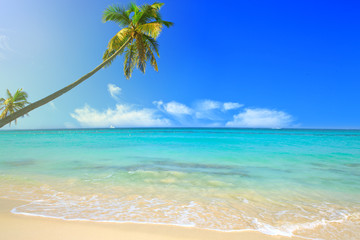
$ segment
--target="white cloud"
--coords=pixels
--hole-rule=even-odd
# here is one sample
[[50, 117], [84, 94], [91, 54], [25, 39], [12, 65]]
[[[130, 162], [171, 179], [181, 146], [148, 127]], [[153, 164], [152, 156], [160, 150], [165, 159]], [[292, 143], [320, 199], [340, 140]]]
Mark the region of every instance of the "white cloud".
[[75, 109], [71, 116], [79, 122], [82, 126], [91, 127], [108, 127], [112, 125], [116, 127], [151, 127], [170, 126], [171, 124], [169, 119], [163, 118], [156, 115], [156, 110], [144, 108], [140, 109], [135, 109], [131, 106], [124, 104], [117, 104], [115, 109], [108, 108], [108, 109], [102, 112], [92, 108], [90, 106], [86, 105], [82, 108]]
[[239, 108], [243, 106], [244, 105], [234, 102], [224, 102], [209, 100], [204, 100], [197, 102], [195, 109], [196, 109], [195, 117], [198, 119], [205, 119], [218, 121], [222, 119], [223, 119], [224, 112], [230, 110]]
[[0, 57], [1, 59], [5, 59], [5, 53], [8, 51], [12, 51], [12, 50], [9, 45], [8, 43], [9, 41], [8, 37], [5, 35], [0, 35]]
[[5, 35], [0, 35], [0, 50], [11, 50], [11, 48], [9, 46], [8, 42], [9, 40], [7, 36]]
[[290, 126], [290, 125], [293, 120], [292, 116], [282, 111], [271, 110], [267, 109], [255, 108], [247, 108], [242, 112], [238, 114], [233, 116], [233, 120], [226, 123], [226, 127], [251, 127], [274, 128], [281, 128]]
[[200, 100], [202, 101], [198, 101], [195, 105], [196, 112], [195, 114], [195, 118], [200, 119], [216, 120], [216, 121], [221, 119], [221, 117], [219, 115], [219, 109], [221, 109], [222, 105], [222, 103], [217, 101], [209, 100]]
[[168, 103], [164, 106], [164, 107], [167, 112], [171, 114], [177, 115], [186, 114], [188, 115], [192, 113], [192, 110], [190, 108], [183, 104], [173, 101]]
[[117, 86], [114, 84], [108, 84], [108, 90], [110, 94], [113, 98], [117, 99], [117, 97], [120, 93], [121, 92], [121, 88]]
[[191, 126], [194, 124], [193, 117], [193, 109], [181, 103], [174, 101], [170, 101], [172, 102], [165, 103], [161, 100], [159, 101], [153, 101], [153, 103], [157, 108], [159, 110], [163, 113], [164, 113], [168, 116], [173, 119], [173, 123], [177, 126]]
[[103, 111], [98, 110], [86, 105], [82, 108], [75, 109], [71, 116], [79, 122], [81, 126], [88, 127], [108, 127], [112, 126], [119, 127], [157, 127], [180, 126], [226, 127], [279, 128], [290, 127], [294, 126], [292, 116], [286, 112], [262, 108], [248, 108], [242, 109], [238, 114], [232, 115], [227, 111], [241, 108], [243, 105], [236, 102], [224, 102], [209, 100], [204, 100], [195, 102], [192, 108], [182, 103], [174, 101], [166, 102], [160, 101], [152, 101], [156, 108], [151, 108], [137, 107], [133, 105], [125, 104], [118, 104], [113, 108], [109, 108]]
[[209, 100], [203, 100], [199, 102], [198, 101], [197, 108], [200, 111], [206, 111], [210, 110], [219, 109], [221, 107], [221, 103], [217, 101]]
[[157, 108], [161, 109], [164, 103], [162, 100], [158, 100], [160, 101], [154, 101], [152, 102], [156, 107], [157, 105]]
[[52, 101], [48, 103], [50, 104], [49, 105], [53, 110], [57, 110], [57, 108], [53, 101]]
[[243, 106], [243, 104], [240, 104], [236, 102], [227, 102], [223, 103], [223, 110], [227, 111], [230, 110], [237, 109]]
[[153, 104], [155, 104], [159, 109], [168, 113], [172, 115], [180, 116], [181, 115], [191, 115], [193, 111], [192, 109], [181, 103], [174, 101], [173, 101], [166, 103], [160, 100], [161, 101], [154, 101]]

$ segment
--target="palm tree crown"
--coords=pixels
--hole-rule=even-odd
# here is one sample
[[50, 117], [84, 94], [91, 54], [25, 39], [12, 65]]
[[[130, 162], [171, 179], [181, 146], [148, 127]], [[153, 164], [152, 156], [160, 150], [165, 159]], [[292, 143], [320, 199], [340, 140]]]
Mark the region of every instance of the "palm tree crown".
[[[25, 107], [25, 105], [30, 104], [27, 100], [28, 94], [20, 89], [17, 90], [13, 96], [7, 88], [7, 99], [1, 98], [0, 99], [0, 110], [3, 110], [0, 116], [0, 120], [11, 114]], [[16, 125], [17, 121], [15, 118], [15, 123]]]
[[[131, 3], [127, 9], [116, 5], [109, 6], [103, 13], [103, 22], [112, 21], [120, 25], [122, 28], [109, 42], [108, 46], [103, 56], [103, 60], [106, 60], [114, 54], [120, 54], [125, 52], [124, 61], [124, 73], [127, 79], [130, 78], [134, 68], [137, 67], [141, 72], [145, 73], [146, 67], [146, 63], [149, 61], [152, 67], [158, 72], [158, 68], [155, 55], [159, 57], [159, 45], [156, 40], [164, 26], [169, 27], [174, 23], [162, 20], [159, 11], [164, 4], [162, 3], [146, 4], [141, 6]], [[108, 62], [107, 66], [111, 64], [113, 60]], [[126, 44], [125, 48], [121, 47]], [[121, 52], [117, 52], [120, 48]]]

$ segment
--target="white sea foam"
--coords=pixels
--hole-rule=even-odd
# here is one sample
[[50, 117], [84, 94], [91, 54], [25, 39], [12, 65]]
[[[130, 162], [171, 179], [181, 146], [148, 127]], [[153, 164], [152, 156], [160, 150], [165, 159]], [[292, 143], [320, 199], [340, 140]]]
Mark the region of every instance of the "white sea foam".
[[[289, 222], [275, 225], [270, 223], [265, 222], [257, 217], [248, 215], [243, 211], [236, 211], [229, 209], [222, 209], [220, 203], [216, 201], [212, 201], [209, 207], [195, 201], [191, 201], [185, 204], [171, 199], [171, 201], [158, 198], [154, 198], [148, 199], [141, 196], [137, 196], [127, 200], [124, 198], [117, 201], [110, 201], [106, 202], [97, 195], [87, 196], [88, 197], [80, 196], [76, 199], [71, 199], [61, 193], [56, 193], [51, 195], [51, 200], [42, 199], [36, 200], [13, 209], [11, 213], [34, 216], [53, 218], [74, 221], [87, 221], [104, 222], [160, 224], [199, 228], [226, 232], [241, 231], [257, 231], [269, 235], [276, 235], [290, 237], [296, 236], [308, 239], [322, 239], [305, 232], [321, 227], [326, 227], [330, 224], [335, 223], [345, 224], [351, 218], [356, 221], [360, 220], [359, 214], [354, 213], [350, 213], [345, 210], [340, 210], [328, 209], [329, 215], [328, 219], [323, 218], [313, 221], [309, 221], [302, 223], [293, 223]], [[274, 216], [281, 216], [288, 213], [289, 209], [274, 213]], [[238, 224], [242, 221], [251, 224]], [[220, 204], [218, 207], [216, 203]]]
[[[260, 232], [267, 235], [292, 237], [294, 236], [305, 239], [314, 240], [325, 240], [321, 238], [315, 238], [297, 235], [292, 233], [291, 230], [283, 231], [275, 227], [268, 224], [258, 222], [256, 218], [253, 222], [259, 227], [253, 229], [249, 228], [229, 230], [214, 228], [199, 227], [194, 223], [185, 224], [187, 223], [181, 223], [182, 218], [180, 216], [180, 223], [157, 222], [149, 221], [138, 221], [130, 220], [126, 221], [110, 220], [98, 220], [82, 218], [69, 218], [58, 216], [51, 216], [42, 214], [30, 213], [19, 211], [15, 208], [11, 212], [15, 214], [30, 216], [48, 218], [59, 219], [67, 221], [84, 221], [91, 222], [114, 223], [125, 223], [144, 224], [165, 225], [172, 226], [187, 227], [196, 228], [215, 231], [226, 232], [236, 232], [253, 231]], [[296, 229], [300, 228], [296, 225]], [[314, 226], [317, 226], [316, 222]], [[21, 205], [24, 206], [26, 205]]]

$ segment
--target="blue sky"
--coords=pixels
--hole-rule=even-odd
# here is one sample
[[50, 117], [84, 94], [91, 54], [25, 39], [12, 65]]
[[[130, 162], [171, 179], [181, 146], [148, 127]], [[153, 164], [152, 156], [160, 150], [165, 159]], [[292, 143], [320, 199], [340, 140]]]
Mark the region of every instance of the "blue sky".
[[[360, 3], [353, 1], [225, 1], [166, 1], [161, 11], [164, 19], [175, 22], [175, 27], [164, 30], [159, 39], [160, 45], [159, 73], [148, 68], [145, 76], [137, 70], [129, 81], [123, 75], [122, 59], [118, 58], [110, 68], [103, 69], [78, 87], [49, 104], [31, 112], [29, 116], [19, 120], [17, 126], [10, 129], [36, 128], [107, 127], [111, 125], [118, 127], [144, 126], [263, 127], [279, 128], [285, 127], [322, 128], [360, 128], [360, 19], [359, 15]], [[30, 101], [35, 101], [71, 83], [97, 66], [109, 39], [120, 29], [115, 23], [101, 23], [102, 11], [110, 4], [117, 3], [126, 5], [130, 1], [88, 1], [0, 0], [0, 96], [4, 98], [7, 87], [13, 92], [19, 87], [28, 92]], [[148, 3], [152, 1], [137, 1], [138, 4]]]

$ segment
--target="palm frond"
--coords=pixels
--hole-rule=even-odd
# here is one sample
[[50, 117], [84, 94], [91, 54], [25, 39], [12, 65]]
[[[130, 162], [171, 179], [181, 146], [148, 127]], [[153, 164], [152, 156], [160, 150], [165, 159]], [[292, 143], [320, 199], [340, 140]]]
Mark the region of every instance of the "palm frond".
[[131, 77], [133, 70], [136, 65], [138, 60], [137, 53], [137, 49], [135, 43], [133, 43], [129, 45], [125, 53], [124, 64], [124, 74], [127, 79], [128, 79]]
[[10, 89], [7, 89], [7, 93], [8, 99], [13, 97], [12, 96], [12, 95], [10, 91], [8, 90]]
[[159, 45], [157, 41], [153, 38], [149, 36], [145, 35], [143, 35], [143, 39], [144, 38], [147, 45], [149, 45], [149, 46], [153, 52], [155, 52], [158, 57], [160, 57], [159, 52]]
[[136, 13], [139, 12], [140, 9], [139, 8], [134, 2], [132, 2], [130, 3], [128, 8], [130, 12]]
[[1, 112], [0, 119], [1, 119], [5, 118], [8, 114], [8, 110], [6, 107], [2, 113]]
[[144, 11], [144, 8], [147, 8], [145, 7], [149, 5], [145, 5], [141, 6], [138, 12], [137, 13], [136, 15], [135, 13], [132, 19], [132, 22], [134, 26], [137, 26], [142, 19], [148, 18], [146, 11]]
[[155, 71], [158, 71], [158, 67], [156, 59], [152, 51], [149, 49], [147, 52], [147, 59], [150, 60], [150, 64], [151, 64]]
[[[109, 51], [108, 49], [106, 50], [105, 51], [103, 55], [103, 61], [104, 61], [112, 56], [116, 51], [115, 50]], [[111, 60], [104, 66], [104, 68], [108, 67], [112, 64], [115, 59], [115, 58]]]
[[155, 39], [158, 37], [161, 32], [163, 25], [161, 23], [157, 22], [150, 22], [152, 23], [148, 23], [138, 26], [138, 29], [143, 33], [149, 36], [150, 36]]
[[135, 3], [131, 2], [128, 7], [127, 13], [130, 15], [132, 13], [135, 15], [133, 16], [137, 15], [140, 9], [139, 8]]
[[141, 5], [139, 14], [136, 15], [133, 22], [135, 26], [143, 24], [156, 20], [156, 16], [158, 16], [158, 10], [151, 5], [146, 4], [142, 6]]
[[158, 20], [158, 22], [169, 28], [170, 27], [174, 25], [174, 23], [172, 22], [162, 20]]
[[137, 62], [137, 66], [139, 70], [143, 73], [145, 73], [146, 69], [146, 60], [142, 61], [138, 60]]
[[157, 10], [161, 10], [160, 9], [164, 4], [165, 3], [156, 2], [150, 5], [152, 6], [152, 7]]
[[[156, 56], [155, 58], [154, 51], [158, 56], [158, 49], [157, 42], [153, 39], [150, 37], [147, 38], [154, 40], [154, 42], [150, 42], [148, 39], [144, 38], [145, 39], [144, 43], [146, 50], [146, 61], [150, 61], [151, 66], [153, 67], [155, 71], [158, 71], [158, 66], [156, 60]], [[155, 45], [155, 50], [154, 48]]]
[[13, 102], [17, 101], [18, 100], [20, 96], [20, 91], [21, 93], [22, 89], [18, 89], [15, 93], [13, 97]]
[[18, 101], [13, 104], [15, 107], [22, 107], [29, 103], [29, 101], [28, 103], [25, 99], [25, 101]]
[[[107, 60], [110, 57], [120, 48], [121, 48], [130, 37], [131, 30], [129, 28], [125, 28], [121, 30], [109, 41], [108, 46], [103, 55], [103, 61]], [[103, 67], [107, 67], [110, 66], [115, 59], [116, 58], [114, 58]], [[126, 49], [124, 49], [119, 53], [121, 54]]]
[[117, 23], [122, 26], [127, 26], [131, 23], [130, 14], [123, 8], [117, 5], [112, 5], [110, 6], [104, 10], [102, 18], [103, 22], [112, 21]]
[[118, 50], [128, 39], [129, 37], [130, 39], [131, 29], [127, 28], [123, 28], [109, 41], [108, 48], [110, 50]]
[[137, 34], [136, 37], [136, 45], [139, 59], [138, 63], [138, 67], [144, 74], [145, 70], [144, 67], [144, 63], [146, 60], [146, 50], [143, 37], [142, 38], [142, 34]]
[[[10, 97], [6, 99], [0, 97], [0, 110], [2, 110], [2, 111], [0, 115], [0, 119], [2, 119], [15, 112], [25, 107], [25, 106], [30, 103], [27, 101], [28, 94], [26, 92], [22, 91], [22, 88], [18, 89], [13, 96], [10, 91], [7, 88], [7, 95]], [[16, 125], [17, 121], [15, 121]]]

